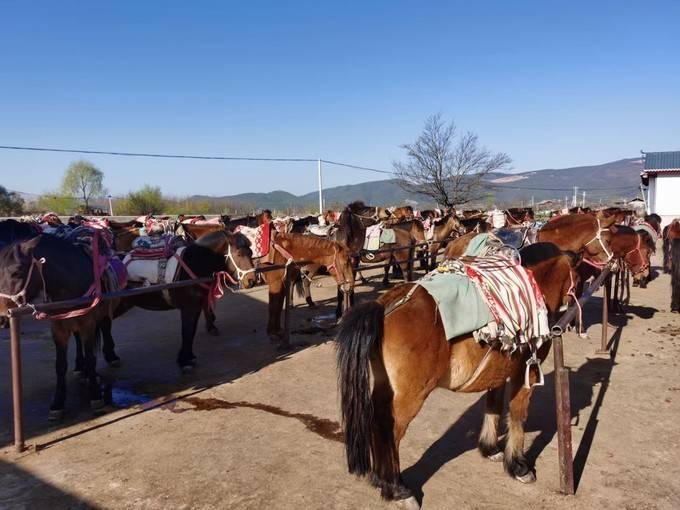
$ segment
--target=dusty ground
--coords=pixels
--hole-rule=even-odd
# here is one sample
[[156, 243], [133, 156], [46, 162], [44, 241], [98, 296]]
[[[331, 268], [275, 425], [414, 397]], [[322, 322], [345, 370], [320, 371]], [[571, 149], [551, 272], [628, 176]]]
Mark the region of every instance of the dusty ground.
[[[196, 342], [199, 364], [192, 375], [181, 375], [173, 362], [179, 343], [179, 314], [133, 311], [113, 324], [123, 367], [100, 371], [114, 382], [116, 409], [95, 418], [87, 408], [85, 391], [74, 377], [70, 377], [68, 415], [60, 425], [49, 425], [46, 420], [53, 384], [53, 348], [44, 324], [26, 321], [23, 338], [27, 433], [32, 450], [19, 456], [12, 451], [7, 331], [0, 332], [0, 446], [0, 508], [388, 508], [368, 484], [346, 474], [343, 449], [338, 437], [338, 406], [331, 332], [293, 336], [299, 347], [293, 354], [279, 354], [265, 336], [266, 290], [228, 297], [219, 304], [218, 317], [222, 333], [217, 339], [199, 331]], [[536, 461], [538, 482], [526, 487], [505, 476], [501, 466], [481, 459], [475, 449], [483, 405], [482, 395], [460, 395], [437, 389], [409, 429], [401, 449], [405, 481], [423, 495], [423, 508], [680, 508], [680, 425], [680, 316], [669, 314], [669, 278], [663, 274], [645, 290], [634, 289], [626, 315], [611, 316], [613, 359], [595, 356], [600, 332], [598, 298], [589, 305], [590, 342], [568, 334], [565, 345], [567, 365], [571, 368], [572, 424], [578, 484], [576, 497], [559, 495], [551, 357], [545, 362], [546, 386], [535, 391], [527, 427], [527, 454]], [[314, 295], [325, 305], [316, 311], [302, 307], [293, 309], [294, 327], [303, 330], [313, 325], [308, 318], [330, 311], [332, 289], [314, 289]], [[362, 298], [368, 298], [378, 287], [361, 287]], [[175, 395], [181, 398], [159, 406], [154, 405]]]

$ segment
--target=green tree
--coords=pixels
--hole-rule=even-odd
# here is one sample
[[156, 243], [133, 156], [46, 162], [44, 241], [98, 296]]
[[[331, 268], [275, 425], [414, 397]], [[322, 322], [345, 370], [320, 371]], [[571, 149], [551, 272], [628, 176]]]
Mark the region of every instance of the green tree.
[[128, 193], [125, 203], [119, 206], [129, 214], [136, 214], [140, 215], [147, 214], [155, 214], [162, 213], [165, 206], [160, 187], [148, 185], [143, 186], [140, 190]]
[[93, 164], [85, 160], [80, 160], [72, 163], [67, 169], [62, 182], [62, 194], [76, 197], [83, 200], [86, 212], [90, 209], [90, 199], [106, 194], [103, 185], [104, 173]]
[[77, 203], [76, 199], [71, 196], [65, 196], [59, 192], [54, 192], [50, 193], [43, 193], [38, 199], [35, 206], [38, 211], [45, 212], [53, 212], [62, 215], [68, 215], [72, 214], [76, 211]]
[[24, 199], [15, 192], [11, 192], [4, 187], [0, 185], [0, 215], [6, 216], [19, 215], [23, 213]]

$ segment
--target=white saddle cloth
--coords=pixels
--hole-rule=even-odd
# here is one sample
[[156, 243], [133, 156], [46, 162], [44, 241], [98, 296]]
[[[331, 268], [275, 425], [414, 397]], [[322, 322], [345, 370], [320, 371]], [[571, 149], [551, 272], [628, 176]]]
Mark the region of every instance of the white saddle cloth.
[[146, 285], [164, 283], [170, 283], [176, 280], [179, 270], [179, 261], [177, 257], [181, 257], [185, 247], [179, 247], [176, 252], [176, 256], [172, 256], [167, 259], [163, 258], [159, 259], [133, 259], [130, 254], [126, 255], [123, 261], [127, 269], [129, 281], [140, 282]]

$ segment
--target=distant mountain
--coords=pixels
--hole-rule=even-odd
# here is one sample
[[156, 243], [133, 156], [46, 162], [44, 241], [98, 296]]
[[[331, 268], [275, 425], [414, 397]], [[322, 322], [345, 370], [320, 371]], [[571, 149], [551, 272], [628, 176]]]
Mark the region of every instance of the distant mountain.
[[[550, 200], [564, 201], [565, 196], [572, 197], [574, 185], [578, 187], [578, 199], [582, 199], [582, 191], [586, 190], [586, 202], [590, 204], [633, 197], [637, 194], [643, 162], [641, 158], [630, 158], [597, 165], [557, 169], [546, 169], [516, 173], [496, 173], [489, 175], [489, 194], [479, 206], [491, 202], [499, 206], [518, 205], [523, 202]], [[411, 203], [420, 208], [433, 206], [432, 201], [428, 197], [403, 191], [394, 178], [323, 189], [326, 208], [336, 208], [355, 200], [363, 200], [366, 204], [394, 205]], [[267, 193], [247, 193], [222, 197], [196, 196], [190, 198], [210, 201], [220, 206], [248, 210], [268, 209], [284, 212], [314, 210], [318, 200], [318, 191], [298, 196], [284, 191], [274, 191]]]

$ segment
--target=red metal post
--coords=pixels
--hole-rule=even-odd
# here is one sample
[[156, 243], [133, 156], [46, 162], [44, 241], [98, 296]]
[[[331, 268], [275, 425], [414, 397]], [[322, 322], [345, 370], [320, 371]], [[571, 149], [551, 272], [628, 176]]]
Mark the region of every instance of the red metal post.
[[11, 359], [12, 385], [13, 410], [14, 426], [14, 439], [16, 451], [20, 453], [25, 449], [23, 427], [23, 412], [21, 360], [20, 334], [21, 322], [20, 316], [10, 316], [10, 337]]
[[609, 355], [610, 352], [607, 346], [609, 341], [608, 334], [608, 317], [609, 305], [608, 307], [610, 297], [609, 292], [609, 287], [604, 284], [603, 289], [602, 323], [601, 338], [601, 344], [600, 349], [596, 350], [596, 354], [603, 355]]

